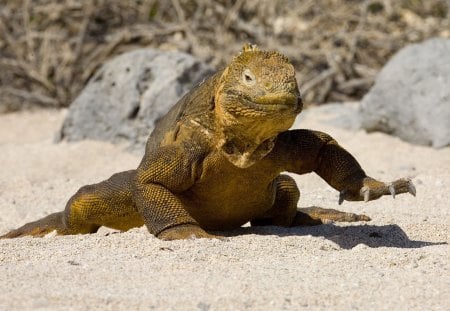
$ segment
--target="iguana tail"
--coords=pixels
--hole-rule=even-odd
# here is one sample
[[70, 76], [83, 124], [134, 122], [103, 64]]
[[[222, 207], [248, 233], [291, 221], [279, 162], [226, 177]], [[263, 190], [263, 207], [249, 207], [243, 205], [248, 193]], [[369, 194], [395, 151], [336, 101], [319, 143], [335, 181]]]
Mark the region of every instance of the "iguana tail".
[[33, 222], [28, 223], [17, 229], [11, 231], [4, 235], [0, 236], [0, 239], [15, 238], [26, 236], [42, 237], [51, 232], [56, 230], [59, 234], [63, 234], [65, 227], [63, 220], [63, 216], [64, 212], [58, 212], [49, 215], [43, 218]]

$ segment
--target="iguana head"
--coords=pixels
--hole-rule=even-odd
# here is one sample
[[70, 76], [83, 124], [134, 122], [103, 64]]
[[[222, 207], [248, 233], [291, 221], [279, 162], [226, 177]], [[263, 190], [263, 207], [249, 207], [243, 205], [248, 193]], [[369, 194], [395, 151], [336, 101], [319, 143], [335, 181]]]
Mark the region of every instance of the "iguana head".
[[235, 57], [222, 73], [215, 97], [215, 114], [219, 129], [223, 132], [221, 146], [232, 163], [240, 167], [246, 167], [251, 165], [256, 161], [266, 155], [272, 149], [275, 138], [280, 132], [288, 130], [293, 123], [296, 116], [302, 110], [302, 103], [295, 75], [294, 67], [285, 56], [277, 52], [260, 50], [254, 46], [246, 44], [241, 53]]

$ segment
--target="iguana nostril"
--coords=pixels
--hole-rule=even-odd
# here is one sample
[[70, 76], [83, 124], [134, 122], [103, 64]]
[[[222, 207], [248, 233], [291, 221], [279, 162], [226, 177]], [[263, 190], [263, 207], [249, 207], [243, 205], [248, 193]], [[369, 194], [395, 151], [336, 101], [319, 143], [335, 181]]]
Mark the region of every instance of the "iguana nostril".
[[273, 86], [274, 85], [270, 82], [266, 82], [264, 83], [264, 87], [266, 90], [270, 90]]

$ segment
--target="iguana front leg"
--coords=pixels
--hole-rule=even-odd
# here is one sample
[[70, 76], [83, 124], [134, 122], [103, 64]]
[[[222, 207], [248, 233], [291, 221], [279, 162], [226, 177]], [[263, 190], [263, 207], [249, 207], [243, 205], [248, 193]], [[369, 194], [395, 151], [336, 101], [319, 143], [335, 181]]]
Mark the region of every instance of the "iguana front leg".
[[411, 180], [404, 178], [388, 183], [378, 181], [366, 175], [364, 171], [354, 157], [337, 143], [334, 139], [327, 134], [318, 131], [302, 130], [294, 130], [281, 133], [278, 138], [275, 152], [275, 156], [279, 156], [282, 166], [288, 171], [300, 174], [315, 172], [336, 190], [340, 191], [339, 200], [340, 205], [344, 200], [355, 201], [363, 200], [367, 201], [376, 199], [384, 195], [393, 195], [407, 193], [416, 194], [416, 190]]
[[195, 238], [211, 238], [215, 236], [209, 234], [199, 227], [198, 223], [190, 216], [177, 196], [165, 187], [153, 182], [145, 182], [138, 185], [134, 193], [134, 197], [138, 211], [143, 218], [148, 230], [157, 237], [164, 240], [171, 240]]
[[189, 150], [179, 146], [159, 147], [157, 150], [145, 155], [141, 163], [136, 172], [136, 176], [134, 181], [133, 198], [139, 213], [143, 218], [149, 232], [161, 239], [170, 240], [196, 238], [214, 238], [215, 236], [208, 233], [201, 228], [195, 220], [186, 210], [178, 194], [189, 188], [194, 182], [195, 176], [191, 176], [196, 173], [192, 168], [197, 160], [196, 148], [189, 148]]

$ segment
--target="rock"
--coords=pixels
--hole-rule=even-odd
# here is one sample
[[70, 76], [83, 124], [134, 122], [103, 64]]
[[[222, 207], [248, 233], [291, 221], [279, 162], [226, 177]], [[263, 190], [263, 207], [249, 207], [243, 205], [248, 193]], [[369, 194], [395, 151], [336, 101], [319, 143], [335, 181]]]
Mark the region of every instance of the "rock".
[[352, 131], [358, 131], [361, 127], [359, 112], [360, 102], [345, 102], [343, 103], [328, 103], [324, 105], [311, 106], [303, 110], [301, 114], [297, 118], [292, 128], [304, 128], [304, 123], [314, 121]]
[[143, 148], [149, 135], [154, 128], [156, 121], [160, 118], [186, 93], [195, 85], [213, 72], [211, 68], [192, 56], [184, 53], [160, 51], [152, 49], [140, 49], [120, 55], [102, 66], [90, 80], [79, 96], [75, 100], [70, 107], [59, 134], [58, 140], [64, 139], [71, 141], [86, 139], [104, 140], [116, 143], [125, 141], [130, 147], [139, 149]]
[[363, 99], [359, 112], [362, 127], [368, 131], [381, 131], [397, 136], [406, 141], [423, 145], [431, 145], [437, 148], [450, 145], [450, 40], [438, 39], [431, 39], [419, 44], [415, 44], [407, 47], [398, 52], [385, 66], [378, 75], [375, 85]]

